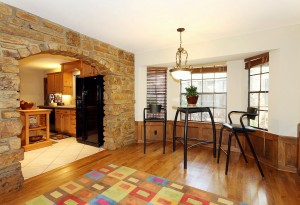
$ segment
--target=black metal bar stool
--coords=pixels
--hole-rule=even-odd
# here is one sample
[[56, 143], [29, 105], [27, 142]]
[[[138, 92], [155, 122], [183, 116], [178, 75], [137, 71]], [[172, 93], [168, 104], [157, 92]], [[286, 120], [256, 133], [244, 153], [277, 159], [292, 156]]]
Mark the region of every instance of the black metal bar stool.
[[[163, 122], [163, 154], [165, 154], [166, 138], [166, 126], [167, 116], [167, 112], [165, 108], [161, 108], [160, 107], [159, 112], [155, 111], [151, 111], [153, 110], [149, 108], [144, 108], [143, 116], [144, 128], [144, 154], [146, 154], [146, 141], [147, 143], [146, 136], [146, 122]], [[163, 118], [159, 118], [154, 115], [162, 112], [160, 111], [163, 111]], [[149, 111], [150, 115], [151, 117], [147, 117], [147, 112], [145, 111]], [[151, 115], [153, 114], [154, 117], [152, 117]]]
[[[243, 119], [247, 118], [249, 120], [253, 120], [256, 118], [257, 114], [257, 110], [256, 108], [248, 107], [247, 112], [241, 111], [231, 111], [228, 115], [228, 116], [230, 123], [224, 123], [220, 131], [220, 134], [219, 145], [217, 163], [219, 163], [220, 154], [221, 150], [225, 152], [227, 154], [226, 165], [225, 174], [227, 175], [229, 163], [230, 153], [232, 135], [234, 134], [240, 148], [242, 154], [246, 163], [248, 163], [248, 161], [245, 154], [238, 136], [238, 133], [243, 133], [249, 146], [256, 163], [263, 178], [264, 174], [259, 162], [256, 154], [252, 144], [249, 137], [248, 132], [254, 132], [257, 130], [256, 129], [250, 126], [244, 125]], [[221, 146], [222, 144], [222, 133], [224, 129], [225, 129], [229, 130], [229, 134], [228, 145], [227, 153], [223, 150]], [[234, 114], [239, 114], [240, 116], [239, 121], [241, 122], [238, 124], [233, 124], [231, 116]]]

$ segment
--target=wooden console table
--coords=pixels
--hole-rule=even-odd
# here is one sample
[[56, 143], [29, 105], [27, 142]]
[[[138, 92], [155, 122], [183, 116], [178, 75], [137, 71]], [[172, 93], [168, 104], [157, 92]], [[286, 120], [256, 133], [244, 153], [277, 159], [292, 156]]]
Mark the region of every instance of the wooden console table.
[[[52, 141], [50, 139], [50, 130], [49, 115], [51, 111], [50, 109], [37, 109], [33, 110], [19, 110], [20, 114], [21, 114], [21, 118], [23, 125], [23, 127], [21, 135], [20, 135], [22, 143], [22, 147], [27, 151], [44, 147], [52, 145]], [[39, 136], [41, 135], [44, 137], [40, 140], [36, 141], [37, 142], [30, 141], [30, 137]], [[29, 135], [33, 132], [35, 132], [35, 135]], [[33, 120], [35, 122], [29, 122]]]

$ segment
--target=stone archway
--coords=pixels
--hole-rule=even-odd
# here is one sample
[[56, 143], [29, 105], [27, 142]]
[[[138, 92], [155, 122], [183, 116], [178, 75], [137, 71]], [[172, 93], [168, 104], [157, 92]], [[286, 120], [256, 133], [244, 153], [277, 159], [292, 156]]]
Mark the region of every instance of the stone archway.
[[19, 113], [16, 109], [19, 105], [19, 87], [20, 83], [19, 74], [19, 60], [33, 55], [45, 53], [68, 56], [82, 60], [86, 63], [92, 65], [95, 69], [92, 75], [104, 75], [105, 84], [104, 103], [105, 103], [104, 110], [105, 114], [104, 121], [104, 148], [113, 150], [128, 144], [135, 142], [134, 131], [134, 55], [121, 49], [71, 30], [59, 25], [3, 3], [0, 3], [0, 94], [0, 110], [1, 114], [0, 125], [0, 194], [9, 191], [20, 188], [23, 183], [23, 178], [20, 163], [24, 156], [19, 137], [22, 127], [19, 117]]

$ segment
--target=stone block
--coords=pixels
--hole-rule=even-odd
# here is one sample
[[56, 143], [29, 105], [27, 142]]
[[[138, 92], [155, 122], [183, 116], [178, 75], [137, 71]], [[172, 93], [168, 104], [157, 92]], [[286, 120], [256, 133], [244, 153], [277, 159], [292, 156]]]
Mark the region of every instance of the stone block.
[[30, 28], [36, 31], [49, 35], [53, 36], [60, 37], [62, 38], [63, 36], [62, 34], [50, 29], [46, 28], [45, 27], [34, 24], [30, 24]]
[[6, 73], [19, 73], [19, 67], [15, 66], [1, 66], [0, 64], [0, 70]]
[[8, 49], [18, 50], [17, 49], [22, 47], [19, 46], [14, 44], [8, 43], [1, 43], [0, 41], [0, 47]]
[[0, 19], [1, 21], [4, 17], [4, 15], [0, 13]]
[[7, 5], [5, 5], [5, 4], [0, 2], [0, 13], [6, 15], [12, 15], [12, 8]]
[[18, 61], [13, 58], [9, 57], [0, 57], [0, 64], [14, 65], [18, 65], [19, 64]]
[[2, 52], [2, 56], [5, 57], [9, 57], [18, 58], [16, 59], [20, 58], [20, 56], [18, 52], [10, 50], [7, 50], [3, 49]]
[[39, 22], [39, 18], [36, 16], [22, 10], [18, 10], [17, 9], [16, 14], [17, 17], [26, 21], [34, 23], [38, 23]]
[[37, 54], [41, 52], [41, 50], [39, 46], [37, 45], [32, 45], [28, 46], [28, 48], [32, 55], [33, 54]]
[[[0, 73], [0, 90], [4, 90], [17, 91], [19, 90], [20, 79], [18, 75], [10, 73]], [[5, 108], [6, 106], [2, 107], [0, 107], [1, 108]], [[1, 62], [1, 57], [0, 60]], [[19, 107], [18, 105], [17, 107]]]
[[0, 22], [0, 29], [2, 32], [3, 33], [11, 35], [23, 37], [30, 38], [30, 39], [40, 41], [44, 41], [44, 35], [35, 31], [31, 30], [21, 27], [16, 26], [11, 24], [5, 23]]
[[47, 35], [46, 34], [45, 38], [47, 41], [52, 42], [63, 44], [65, 43], [65, 39], [58, 37]]
[[0, 95], [3, 100], [4, 98], [7, 99], [12, 98], [16, 100], [18, 99], [20, 95], [19, 96], [19, 92], [15, 91], [4, 90], [0, 90]]
[[28, 45], [29, 43], [28, 41], [16, 36], [6, 34], [2, 33], [0, 35], [0, 41], [14, 44], [23, 45]]
[[20, 135], [22, 130], [23, 125], [21, 120], [19, 119], [11, 119], [9, 120], [1, 120], [0, 123], [0, 139], [2, 138], [6, 138]]
[[6, 145], [4, 145], [0, 143], [0, 154], [6, 152], [10, 150], [8, 145], [4, 144]]
[[11, 150], [0, 154], [0, 167], [2, 166], [6, 166], [16, 162], [22, 161], [24, 158], [24, 151], [23, 149], [19, 149], [17, 150]]
[[48, 45], [45, 43], [41, 43], [43, 44], [39, 44], [39, 47], [41, 51], [48, 51], [49, 49]]
[[12, 150], [17, 150], [21, 148], [21, 139], [17, 137], [11, 137], [11, 139], [10, 137], [8, 141], [9, 145], [9, 148]]
[[0, 195], [6, 193], [11, 192], [11, 191], [20, 189], [23, 185], [24, 181], [24, 178], [21, 171], [21, 166], [19, 162], [17, 162], [10, 165], [2, 167], [0, 167]]
[[44, 21], [43, 24], [45, 27], [55, 31], [59, 33], [63, 33], [65, 29], [61, 26], [57, 24], [53, 23], [49, 21]]
[[79, 34], [72, 31], [68, 31], [67, 33], [66, 31], [66, 35], [67, 45], [73, 46], [80, 47], [80, 36]]
[[[55, 43], [49, 43], [48, 46], [49, 49], [52, 50], [59, 50], [60, 46], [59, 44]], [[41, 46], [40, 45], [40, 47], [41, 47]], [[41, 50], [42, 50], [42, 49], [41, 48]]]
[[20, 116], [20, 112], [15, 110], [3, 110], [1, 113], [1, 117], [4, 119], [19, 118]]
[[18, 48], [19, 55], [23, 58], [27, 57], [31, 55], [31, 52], [26, 48], [20, 48], [19, 50]]
[[103, 149], [112, 150], [116, 150], [117, 148], [117, 147], [115, 143], [106, 142], [104, 137], [104, 142], [105, 140], [103, 147], [105, 148]]
[[17, 26], [23, 26], [25, 22], [22, 20], [18, 19], [14, 17], [9, 17], [11, 18], [8, 18], [7, 22], [11, 24], [13, 24]]

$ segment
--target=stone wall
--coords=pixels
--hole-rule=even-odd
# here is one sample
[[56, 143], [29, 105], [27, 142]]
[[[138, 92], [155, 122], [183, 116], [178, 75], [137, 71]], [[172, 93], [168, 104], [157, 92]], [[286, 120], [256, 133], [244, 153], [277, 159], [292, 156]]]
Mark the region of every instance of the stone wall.
[[19, 114], [16, 109], [19, 105], [19, 89], [20, 85], [19, 72], [19, 64], [18, 60], [30, 56], [44, 53], [56, 55], [62, 55], [77, 58], [94, 67], [94, 71], [92, 75], [104, 75], [105, 84], [104, 89], [104, 110], [105, 114], [104, 121], [104, 148], [112, 150], [123, 146], [135, 142], [134, 131], [134, 55], [121, 49], [71, 30], [54, 23], [8, 5], [0, 3], [0, 118], [0, 193], [7, 192], [21, 187], [23, 183], [23, 178], [19, 161], [23, 160], [23, 151], [18, 135], [20, 134], [22, 127]]

